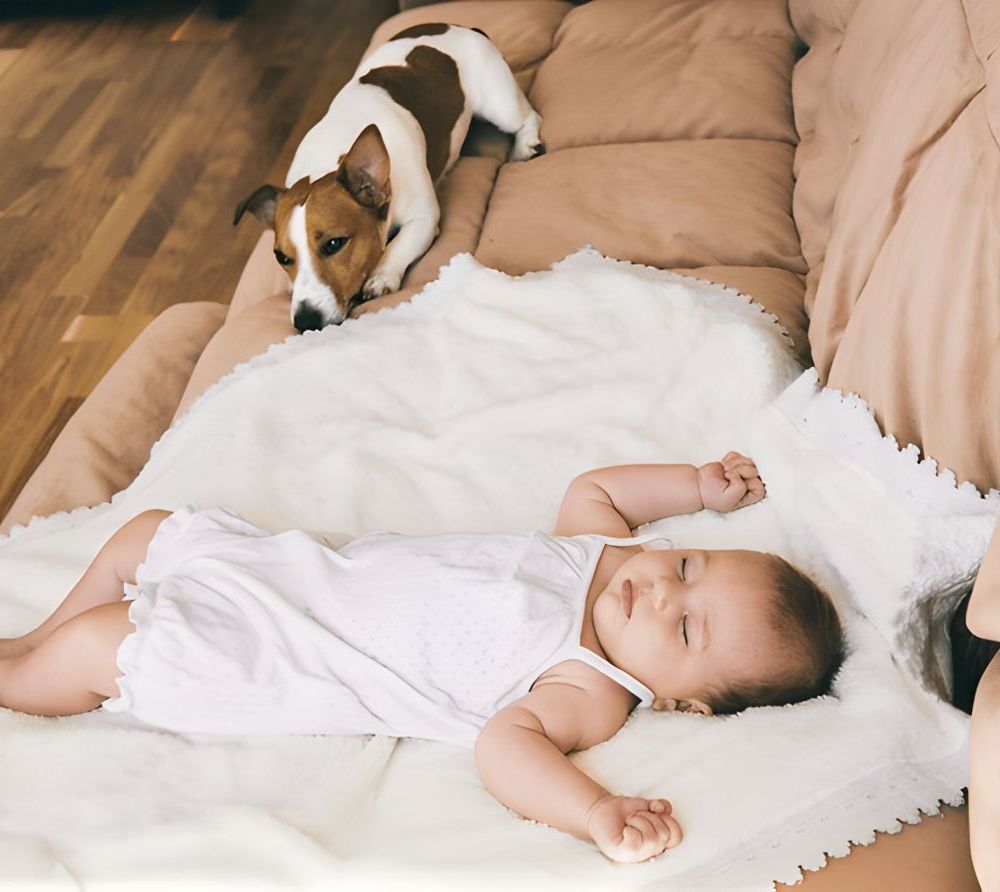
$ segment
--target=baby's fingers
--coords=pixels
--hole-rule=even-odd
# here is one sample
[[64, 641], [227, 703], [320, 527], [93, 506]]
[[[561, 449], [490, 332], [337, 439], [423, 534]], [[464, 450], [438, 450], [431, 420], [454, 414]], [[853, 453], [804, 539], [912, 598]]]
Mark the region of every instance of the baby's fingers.
[[753, 461], [746, 456], [734, 451], [729, 451], [721, 461], [725, 469], [728, 470], [738, 465], [746, 463], [753, 465]]
[[626, 819], [626, 825], [637, 829], [642, 835], [645, 840], [656, 839], [663, 832], [663, 828], [654, 824], [655, 816], [648, 812], [635, 812]]
[[741, 508], [747, 506], [763, 499], [766, 493], [765, 487], [762, 481], [758, 478], [751, 478], [746, 481], [746, 492], [737, 504], [736, 508]]
[[628, 823], [624, 828], [622, 834], [622, 841], [621, 845], [627, 855], [627, 860], [633, 861], [642, 860], [640, 854], [644, 841], [644, 837], [642, 831]]
[[683, 837], [683, 833], [677, 820], [672, 815], [650, 815], [650, 823], [654, 825], [656, 833], [655, 837], [660, 851], [667, 848], [671, 848], [679, 844]]
[[670, 833], [659, 817], [647, 812], [637, 812], [627, 818], [622, 837], [623, 844], [629, 861], [643, 861], [660, 853], [669, 845]]
[[743, 498], [747, 491], [747, 483], [737, 469], [725, 471], [726, 485], [724, 491], [727, 498], [732, 499], [735, 505], [738, 501]]
[[[683, 836], [680, 825], [672, 815], [647, 811], [633, 813], [626, 820], [626, 830], [634, 830], [641, 835], [627, 834], [631, 841], [628, 847], [629, 855], [637, 860], [645, 860], [679, 844]], [[626, 835], [623, 831], [623, 842], [624, 844]]]
[[738, 460], [733, 460], [723, 463], [724, 470], [728, 472], [731, 471], [738, 472], [742, 477], [746, 479], [759, 476], [759, 472], [756, 465], [752, 460], [742, 457]]
[[683, 838], [683, 832], [679, 823], [671, 814], [663, 817], [664, 823], [669, 833], [669, 839], [666, 844], [666, 848], [672, 848], [679, 844]]

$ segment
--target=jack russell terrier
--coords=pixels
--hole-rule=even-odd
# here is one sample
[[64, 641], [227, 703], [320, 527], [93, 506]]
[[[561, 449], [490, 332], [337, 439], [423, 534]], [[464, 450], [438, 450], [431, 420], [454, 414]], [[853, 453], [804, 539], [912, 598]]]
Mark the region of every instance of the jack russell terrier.
[[234, 226], [248, 210], [275, 232], [275, 257], [291, 278], [291, 319], [300, 332], [342, 322], [353, 308], [368, 299], [399, 289], [406, 268], [427, 250], [438, 233], [440, 212], [434, 186], [455, 163], [474, 114], [515, 136], [509, 159], [523, 161], [545, 151], [539, 139], [540, 117], [528, 102], [500, 52], [482, 31], [445, 24], [423, 24], [406, 29], [372, 52], [333, 100], [325, 116], [303, 137], [282, 188], [262, 185], [236, 208]]

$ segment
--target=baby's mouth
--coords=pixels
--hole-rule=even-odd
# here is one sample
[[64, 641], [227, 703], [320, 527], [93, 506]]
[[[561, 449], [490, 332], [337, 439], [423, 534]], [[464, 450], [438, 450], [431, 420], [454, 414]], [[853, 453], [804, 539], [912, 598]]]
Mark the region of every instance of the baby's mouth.
[[625, 580], [621, 589], [621, 601], [624, 612], [627, 618], [630, 618], [633, 605], [633, 592], [632, 585], [630, 580]]

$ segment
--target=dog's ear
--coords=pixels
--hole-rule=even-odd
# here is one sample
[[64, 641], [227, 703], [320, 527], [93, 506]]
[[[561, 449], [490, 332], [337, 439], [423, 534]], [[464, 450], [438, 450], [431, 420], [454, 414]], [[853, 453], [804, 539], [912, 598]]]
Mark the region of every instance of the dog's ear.
[[278, 198], [286, 191], [267, 184], [258, 188], [247, 198], [237, 206], [234, 216], [233, 225], [237, 225], [245, 212], [249, 211], [259, 220], [270, 228], [274, 228], [275, 211]]
[[388, 202], [391, 194], [390, 177], [390, 161], [384, 142], [376, 125], [372, 124], [366, 127], [357, 138], [348, 152], [342, 157], [337, 174], [339, 180], [348, 190], [359, 204], [372, 208], [380, 208]]

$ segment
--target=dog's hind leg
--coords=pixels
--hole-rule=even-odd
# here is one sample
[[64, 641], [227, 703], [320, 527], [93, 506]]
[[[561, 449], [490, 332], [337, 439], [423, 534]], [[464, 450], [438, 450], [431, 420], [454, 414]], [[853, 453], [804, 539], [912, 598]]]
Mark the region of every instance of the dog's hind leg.
[[473, 114], [490, 122], [506, 133], [513, 134], [515, 138], [509, 156], [510, 160], [526, 160], [544, 152], [544, 146], [540, 140], [539, 133], [541, 118], [528, 101], [514, 77], [503, 56], [488, 39], [482, 38], [478, 43], [475, 64], [479, 77], [467, 81], [474, 85], [468, 96]]
[[537, 112], [532, 108], [527, 118], [515, 134], [515, 139], [509, 155], [510, 160], [527, 160], [544, 153], [545, 148], [540, 139], [539, 132], [541, 119]]

